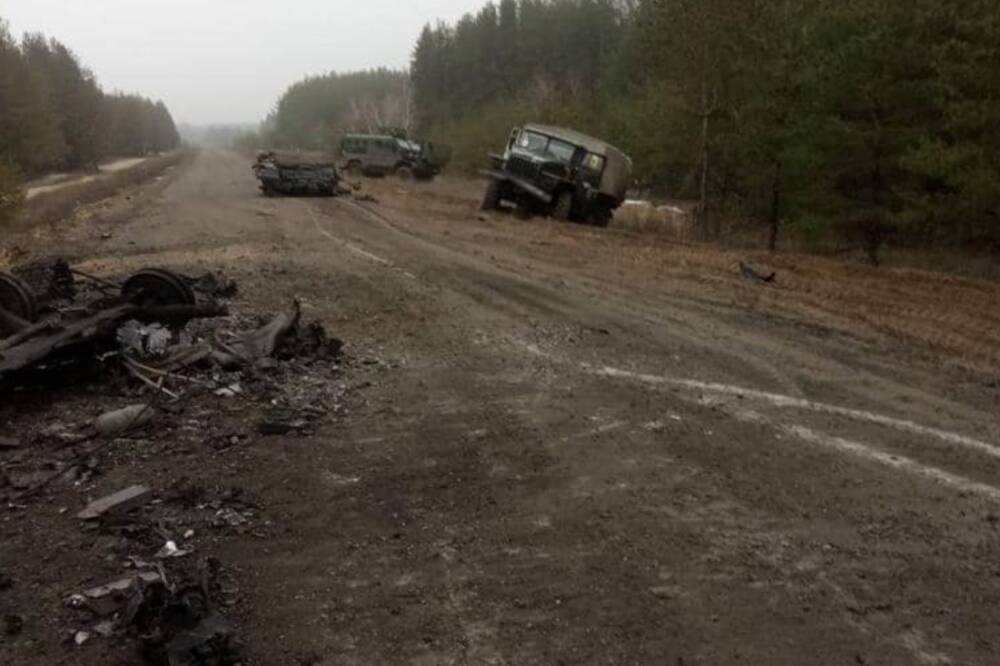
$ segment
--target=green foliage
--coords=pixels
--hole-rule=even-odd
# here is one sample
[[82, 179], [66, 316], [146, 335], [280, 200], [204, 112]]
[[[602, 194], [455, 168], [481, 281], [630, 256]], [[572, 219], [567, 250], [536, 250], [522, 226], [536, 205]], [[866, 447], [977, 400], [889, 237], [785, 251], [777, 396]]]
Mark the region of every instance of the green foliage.
[[379, 69], [345, 74], [331, 73], [326, 75], [307, 78], [291, 86], [280, 99], [272, 118], [268, 119], [269, 128], [268, 137], [273, 146], [317, 150], [331, 149], [344, 134], [352, 132], [373, 132], [385, 126], [408, 128], [412, 125], [411, 115], [410, 80], [405, 72]]
[[81, 66], [75, 55], [61, 43], [37, 34], [29, 34], [18, 44], [0, 19], [0, 158], [29, 175], [55, 170], [91, 167], [107, 157], [144, 155], [148, 153], [173, 149], [179, 145], [179, 137], [169, 112], [164, 105], [137, 96], [107, 95], [102, 91], [93, 74]]
[[482, 162], [484, 152], [500, 148], [511, 125], [527, 120], [557, 122], [602, 136], [633, 155], [638, 183], [676, 196], [700, 199], [704, 233], [717, 235], [722, 212], [770, 228], [774, 245], [782, 228], [792, 227], [812, 238], [832, 238], [865, 247], [874, 261], [883, 242], [914, 245], [947, 244], [1000, 252], [1000, 5], [988, 0], [724, 0], [504, 0], [452, 25], [427, 25], [416, 44], [411, 65], [417, 126], [440, 140], [456, 143], [458, 165], [470, 170]]
[[0, 225], [9, 220], [17, 211], [23, 203], [24, 194], [19, 171], [11, 164], [0, 161]]

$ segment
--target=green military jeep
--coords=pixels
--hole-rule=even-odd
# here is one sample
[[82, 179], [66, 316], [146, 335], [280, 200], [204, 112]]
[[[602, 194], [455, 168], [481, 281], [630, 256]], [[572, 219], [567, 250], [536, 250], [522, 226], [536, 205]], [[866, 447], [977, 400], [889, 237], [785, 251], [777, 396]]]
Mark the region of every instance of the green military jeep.
[[442, 148], [427, 142], [419, 142], [406, 138], [405, 134], [364, 135], [360, 134], [351, 134], [344, 137], [341, 143], [340, 166], [356, 177], [361, 175], [376, 176], [394, 175], [403, 179], [431, 179], [439, 173], [447, 161], [448, 155]]
[[632, 161], [622, 151], [602, 141], [569, 129], [533, 124], [512, 130], [504, 155], [490, 154], [490, 169], [485, 172], [489, 180], [482, 206], [484, 210], [498, 209], [504, 201], [514, 203], [521, 212], [548, 215], [558, 219], [607, 226], [613, 218], [613, 212], [625, 199], [632, 172]]

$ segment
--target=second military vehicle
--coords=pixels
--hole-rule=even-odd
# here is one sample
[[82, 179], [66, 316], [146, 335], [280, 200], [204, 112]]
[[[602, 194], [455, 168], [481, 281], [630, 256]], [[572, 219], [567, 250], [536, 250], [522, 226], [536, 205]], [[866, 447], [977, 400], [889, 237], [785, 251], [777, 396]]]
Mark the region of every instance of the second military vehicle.
[[396, 131], [378, 135], [352, 134], [345, 136], [341, 143], [341, 166], [354, 176], [381, 176], [394, 175], [403, 179], [431, 179], [439, 173], [448, 160], [448, 151], [430, 142], [420, 142], [407, 138], [405, 132]]
[[482, 206], [484, 210], [498, 209], [504, 201], [515, 204], [521, 212], [548, 215], [558, 219], [607, 226], [612, 220], [613, 212], [624, 202], [632, 173], [632, 161], [622, 151], [602, 141], [570, 129], [533, 124], [512, 130], [504, 155], [490, 155], [490, 169], [485, 172], [489, 179]]

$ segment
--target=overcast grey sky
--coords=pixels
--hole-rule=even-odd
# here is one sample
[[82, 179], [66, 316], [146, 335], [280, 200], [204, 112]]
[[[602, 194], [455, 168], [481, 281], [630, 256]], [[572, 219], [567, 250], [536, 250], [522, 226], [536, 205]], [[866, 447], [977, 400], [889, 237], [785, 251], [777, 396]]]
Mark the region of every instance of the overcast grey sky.
[[73, 49], [85, 65], [91, 68], [107, 91], [120, 90], [165, 100], [177, 121], [194, 123], [257, 122], [264, 117], [287, 86], [305, 75], [382, 66], [403, 67], [409, 62], [411, 49], [423, 25], [441, 19], [451, 21], [484, 5], [484, 0], [0, 0], [0, 15], [17, 37], [26, 31], [47, 33]]

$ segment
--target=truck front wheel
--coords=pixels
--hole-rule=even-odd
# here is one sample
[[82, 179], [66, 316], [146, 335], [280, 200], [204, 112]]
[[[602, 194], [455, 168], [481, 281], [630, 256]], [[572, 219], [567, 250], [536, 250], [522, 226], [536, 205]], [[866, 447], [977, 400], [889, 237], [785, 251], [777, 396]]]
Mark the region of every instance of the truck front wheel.
[[570, 221], [572, 217], [573, 205], [573, 193], [569, 191], [563, 191], [558, 196], [552, 211], [552, 217], [561, 221]]
[[501, 183], [493, 178], [488, 181], [487, 187], [481, 207], [481, 210], [486, 211], [496, 210], [500, 207], [501, 199]]

